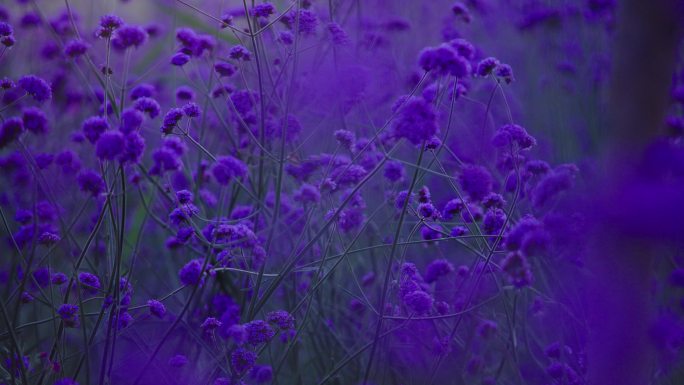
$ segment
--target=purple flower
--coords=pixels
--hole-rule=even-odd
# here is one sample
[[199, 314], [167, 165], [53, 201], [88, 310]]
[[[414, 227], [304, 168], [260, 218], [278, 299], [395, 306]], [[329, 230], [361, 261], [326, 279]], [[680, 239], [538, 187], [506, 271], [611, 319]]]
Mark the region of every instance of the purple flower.
[[133, 87], [130, 93], [130, 97], [133, 101], [143, 97], [153, 97], [155, 93], [155, 88], [152, 84], [143, 83]]
[[105, 188], [105, 183], [101, 176], [97, 173], [91, 170], [83, 170], [78, 174], [77, 178], [77, 182], [81, 191], [86, 192], [94, 196], [96, 196], [103, 192]]
[[48, 120], [44, 112], [40, 109], [36, 107], [27, 107], [22, 112], [22, 118], [24, 127], [28, 130], [35, 134], [45, 134], [49, 131], [49, 127]]
[[52, 91], [50, 85], [44, 80], [34, 75], [26, 75], [21, 77], [18, 81], [18, 86], [22, 88], [25, 92], [33, 97], [33, 99], [39, 102], [43, 102], [48, 100], [52, 98]]
[[118, 131], [108, 131], [99, 136], [96, 145], [96, 153], [97, 157], [103, 160], [114, 160], [124, 151], [125, 145], [125, 139], [122, 133]]
[[152, 119], [159, 115], [161, 108], [158, 102], [150, 97], [144, 96], [145, 97], [140, 97], [135, 100], [134, 107], [137, 110], [145, 113]]
[[77, 327], [79, 324], [78, 312], [79, 308], [77, 305], [67, 304], [63, 304], [58, 308], [58, 313], [62, 320], [64, 321], [65, 327]]
[[490, 235], [496, 235], [500, 232], [503, 227], [506, 220], [506, 215], [504, 211], [498, 208], [494, 208], [487, 211], [484, 217], [483, 222], [483, 229], [485, 234]]
[[535, 138], [528, 134], [526, 130], [521, 126], [513, 124], [508, 124], [501, 127], [495, 134], [491, 142], [497, 147], [501, 147], [517, 145], [521, 150], [526, 150], [536, 145], [536, 141]]
[[228, 185], [233, 179], [246, 177], [248, 174], [248, 168], [243, 162], [238, 159], [228, 155], [218, 157], [212, 168], [212, 173], [219, 184], [224, 185]]
[[403, 298], [404, 302], [409, 309], [416, 315], [422, 315], [426, 314], [431, 310], [434, 300], [429, 294], [421, 290], [416, 290], [407, 294]]
[[121, 27], [124, 23], [122, 19], [117, 16], [113, 15], [105, 15], [101, 17], [99, 26], [95, 33], [96, 36], [102, 38], [108, 38], [112, 37], [112, 32]]
[[173, 129], [178, 123], [183, 116], [183, 110], [180, 108], [173, 108], [168, 111], [164, 117], [163, 122], [161, 129], [163, 133], [167, 134], [171, 133]]
[[495, 69], [499, 66], [499, 60], [493, 57], [488, 57], [478, 62], [475, 73], [481, 77], [485, 77], [493, 73]]
[[136, 131], [140, 128], [142, 124], [144, 119], [144, 115], [139, 111], [135, 109], [127, 108], [122, 112], [121, 117], [121, 124], [119, 129], [122, 133], [127, 134]]
[[185, 86], [181, 86], [176, 89], [176, 98], [182, 101], [189, 101], [195, 99], [195, 94], [191, 87]]
[[188, 364], [189, 361], [185, 355], [177, 354], [170, 358], [168, 362], [168, 365], [175, 368], [179, 368], [184, 366]]
[[230, 359], [230, 363], [231, 367], [235, 373], [240, 374], [244, 373], [252, 367], [256, 363], [257, 357], [256, 353], [250, 350], [243, 348], [236, 348], [231, 354]]
[[240, 45], [237, 45], [232, 47], [229, 51], [229, 57], [236, 60], [247, 61], [251, 60], [251, 53], [245, 47]]
[[90, 294], [97, 294], [100, 288], [101, 288], [101, 284], [99, 278], [95, 275], [87, 272], [83, 272], [78, 275], [79, 281], [84, 288], [85, 291]]
[[272, 3], [264, 2], [266, 3], [261, 3], [256, 5], [251, 9], [250, 10], [250, 14], [253, 16], [258, 17], [262, 17], [266, 18], [275, 13], [275, 8]]
[[252, 345], [256, 346], [269, 341], [275, 336], [275, 332], [268, 323], [262, 320], [256, 320], [248, 323], [244, 325], [247, 335], [247, 342]]
[[202, 268], [202, 261], [199, 259], [193, 259], [181, 268], [179, 272], [179, 278], [182, 284], [190, 286], [199, 284], [201, 280]]
[[349, 37], [342, 27], [337, 23], [333, 22], [327, 24], [327, 28], [332, 40], [333, 44], [338, 45], [345, 45], [349, 43]]
[[166, 313], [166, 309], [163, 303], [159, 301], [155, 300], [148, 300], [147, 303], [150, 313], [155, 316], [159, 318], [163, 318], [164, 317]]
[[568, 167], [559, 166], [552, 172], [546, 175], [537, 185], [532, 192], [532, 200], [536, 208], [537, 207], [541, 207], [548, 201], [560, 193], [571, 188], [576, 174], [578, 171], [575, 165], [567, 165]]
[[66, 43], [64, 50], [65, 55], [71, 58], [75, 58], [81, 56], [85, 54], [89, 48], [89, 44], [81, 40], [77, 39], [73, 39]]
[[405, 176], [404, 166], [398, 161], [388, 161], [385, 166], [384, 173], [384, 177], [391, 182], [397, 182], [403, 180]]
[[405, 102], [398, 111], [392, 126], [395, 136], [399, 138], [405, 138], [415, 145], [430, 139], [439, 132], [437, 120], [437, 113], [432, 105], [421, 98], [413, 97]]
[[170, 61], [171, 64], [175, 66], [183, 66], [189, 62], [190, 58], [190, 56], [184, 53], [180, 52], [173, 55]]
[[295, 320], [293, 316], [289, 313], [283, 310], [277, 310], [267, 314], [266, 319], [268, 322], [278, 327], [279, 329], [284, 330], [293, 329]]
[[82, 127], [83, 132], [87, 139], [92, 143], [96, 143], [101, 134], [110, 129], [107, 120], [102, 117], [98, 116], [94, 116], [89, 118], [88, 118], [83, 122]]
[[0, 149], [8, 145], [18, 139], [21, 134], [24, 130], [24, 125], [22, 120], [19, 117], [9, 118], [10, 119], [5, 120], [0, 128]]
[[229, 63], [221, 62], [214, 65], [214, 70], [222, 77], [229, 77], [233, 75], [237, 72], [237, 68], [233, 65]]
[[185, 115], [186, 116], [190, 118], [196, 118], [200, 116], [201, 112], [200, 107], [195, 103], [191, 102], [183, 106], [182, 110]]
[[450, 45], [445, 43], [437, 47], [432, 47], [424, 49], [419, 56], [419, 65], [426, 71], [433, 71], [437, 74], [442, 75], [451, 75], [460, 78], [465, 78], [470, 74], [471, 70], [470, 64], [467, 59], [461, 57], [457, 51]]
[[445, 259], [436, 259], [431, 262], [427, 267], [425, 272], [424, 279], [426, 283], [430, 283], [434, 282], [439, 278], [448, 274], [454, 271], [454, 266]]
[[13, 29], [11, 25], [5, 22], [0, 22], [0, 36], [9, 36], [13, 34]]
[[147, 39], [148, 35], [146, 31], [142, 27], [136, 26], [123, 26], [117, 30], [112, 42], [113, 47], [120, 50], [124, 50], [133, 47], [138, 47], [145, 43]]
[[532, 282], [532, 275], [530, 267], [525, 256], [518, 252], [510, 252], [501, 263], [501, 268], [510, 283], [518, 288], [529, 286]]
[[478, 201], [482, 199], [491, 191], [493, 182], [491, 175], [487, 169], [481, 166], [473, 165], [468, 165], [463, 167], [459, 176], [459, 183], [464, 192], [473, 200]]

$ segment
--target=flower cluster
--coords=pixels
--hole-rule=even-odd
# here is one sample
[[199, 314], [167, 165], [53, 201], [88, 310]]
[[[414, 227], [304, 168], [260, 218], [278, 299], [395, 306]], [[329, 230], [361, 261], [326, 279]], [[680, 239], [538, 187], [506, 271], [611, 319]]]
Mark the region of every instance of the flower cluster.
[[649, 303], [650, 335], [638, 337], [658, 359], [644, 359], [653, 383], [669, 383], [681, 369], [681, 349], [684, 344], [684, 261], [681, 255], [684, 71], [673, 74], [662, 141], [648, 149], [643, 165], [634, 152], [628, 162], [648, 177], [611, 195], [591, 193], [604, 172], [602, 138], [606, 134], [600, 114], [607, 76], [615, 64], [605, 54], [615, 21], [613, 1], [568, 2], [563, 6], [524, 1], [399, 2], [298, 0], [284, 2], [208, 0], [200, 3], [122, 1], [115, 7], [94, 3], [18, 1], [0, 5], [0, 287], [7, 326], [2, 332], [0, 383], [81, 384], [320, 384], [469, 383], [590, 384], [590, 366], [609, 358], [593, 356], [593, 334], [585, 283], [607, 285], [607, 296], [633, 286], [610, 286], [634, 266], [609, 264], [610, 278], [591, 270], [602, 260], [594, 244], [606, 247], [613, 257], [653, 243], [664, 258], [643, 263], [638, 305]]

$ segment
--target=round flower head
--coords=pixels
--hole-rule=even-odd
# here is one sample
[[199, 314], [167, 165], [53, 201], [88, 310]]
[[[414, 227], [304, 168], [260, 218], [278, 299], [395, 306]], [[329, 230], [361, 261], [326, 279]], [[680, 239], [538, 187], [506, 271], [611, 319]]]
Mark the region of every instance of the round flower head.
[[13, 29], [11, 25], [5, 22], [0, 22], [0, 36], [9, 36], [13, 34]]
[[0, 79], [0, 89], [7, 90], [12, 89], [16, 87], [16, 84], [10, 79], [6, 77], [2, 79]]
[[451, 9], [452, 9], [453, 14], [457, 17], [461, 19], [465, 22], [468, 23], [471, 21], [472, 17], [466, 5], [461, 2], [457, 2], [455, 3], [454, 3]]
[[237, 70], [237, 68], [233, 65], [229, 63], [221, 62], [214, 65], [214, 69], [216, 72], [220, 77], [229, 77], [233, 75], [234, 75]]
[[247, 335], [247, 342], [252, 345], [256, 346], [269, 341], [275, 336], [275, 332], [268, 323], [262, 320], [256, 320], [248, 323], [244, 325]]
[[459, 178], [460, 185], [464, 192], [473, 200], [478, 201], [485, 197], [491, 190], [493, 182], [491, 175], [487, 169], [481, 166], [473, 165], [466, 165], [461, 171]]
[[166, 309], [164, 305], [164, 304], [159, 301], [155, 300], [148, 300], [147, 304], [149, 308], [150, 313], [155, 316], [159, 318], [163, 318], [166, 313]]
[[355, 135], [351, 131], [345, 130], [336, 130], [334, 133], [335, 138], [340, 145], [346, 149], [351, 150], [355, 142]]
[[498, 129], [491, 142], [497, 147], [503, 147], [517, 145], [521, 150], [526, 150], [537, 144], [536, 140], [530, 135], [527, 132], [524, 127], [514, 124], [507, 124]]
[[86, 169], [80, 172], [77, 177], [77, 182], [81, 191], [88, 193], [94, 196], [96, 196], [103, 192], [105, 188], [105, 183], [101, 176], [97, 173], [91, 170]]
[[6, 120], [0, 127], [0, 149], [8, 145], [16, 140], [21, 134], [24, 130], [24, 125], [22, 120], [18, 117], [14, 117]]
[[105, 15], [101, 17], [99, 26], [95, 33], [96, 36], [102, 38], [110, 38], [115, 30], [119, 28], [124, 24], [122, 19], [117, 16], [113, 15]]
[[79, 307], [76, 305], [68, 304], [64, 304], [59, 307], [57, 312], [64, 323], [65, 327], [74, 328], [79, 326]]
[[250, 10], [250, 14], [253, 16], [258, 17], [262, 17], [266, 18], [275, 13], [275, 8], [272, 3], [265, 2], [267, 3], [261, 3], [256, 5], [251, 9]]
[[421, 217], [426, 218], [430, 218], [437, 213], [437, 212], [434, 206], [430, 203], [420, 203], [418, 207], [418, 212]]
[[138, 47], [145, 43], [147, 39], [147, 33], [142, 27], [136, 26], [123, 26], [117, 30], [115, 36], [112, 40], [112, 46], [117, 49], [124, 50], [133, 47]]
[[168, 111], [164, 117], [163, 122], [161, 129], [163, 133], [167, 134], [171, 133], [178, 123], [183, 116], [183, 110], [179, 108], [173, 108]]
[[421, 290], [416, 290], [412, 292], [407, 294], [403, 298], [404, 302], [409, 309], [417, 315], [423, 315], [427, 313], [431, 310], [434, 300], [429, 294]]
[[401, 106], [393, 123], [393, 127], [394, 135], [399, 138], [405, 138], [415, 145], [419, 144], [424, 141], [428, 140], [438, 133], [437, 113], [432, 105], [421, 98], [415, 97], [411, 97]]
[[124, 136], [124, 148], [118, 159], [122, 162], [139, 163], [145, 149], [145, 141], [143, 137], [137, 132], [132, 132]]
[[185, 101], [190, 101], [194, 99], [195, 97], [195, 92], [190, 87], [186, 86], [181, 86], [176, 89], [176, 97], [178, 100]]
[[272, 380], [273, 374], [271, 366], [266, 366], [262, 365], [253, 368], [252, 373], [252, 377], [256, 382], [258, 384], [270, 383]]
[[212, 169], [212, 173], [219, 184], [224, 185], [228, 185], [233, 179], [246, 177], [248, 174], [248, 168], [243, 162], [238, 159], [231, 156], [219, 156], [217, 159]]
[[180, 52], [175, 54], [171, 57], [170, 63], [175, 66], [183, 66], [189, 62], [190, 58], [190, 56], [184, 53]]
[[124, 151], [125, 141], [123, 134], [118, 131], [109, 131], [101, 134], [96, 144], [96, 153], [97, 157], [103, 160], [114, 160]]
[[44, 80], [34, 75], [25, 75], [18, 80], [18, 84], [25, 92], [33, 97], [33, 99], [39, 102], [43, 102], [48, 100], [52, 98], [52, 91], [50, 85]]
[[44, 113], [41, 109], [34, 107], [27, 107], [22, 112], [22, 117], [23, 123], [25, 128], [35, 134], [44, 134], [49, 131], [49, 127], [48, 120]]
[[176, 192], [176, 197], [179, 203], [182, 204], [186, 204], [191, 203], [193, 199], [193, 193], [187, 190], [181, 190]]
[[71, 58], [75, 58], [81, 56], [85, 54], [89, 48], [89, 44], [81, 40], [77, 39], [73, 39], [66, 43], [64, 50], [65, 55]]
[[477, 66], [475, 71], [476, 75], [481, 77], [485, 77], [493, 73], [495, 69], [499, 66], [499, 60], [493, 57], [489, 57], [480, 61]]
[[483, 229], [486, 234], [491, 235], [495, 235], [499, 233], [503, 227], [506, 220], [506, 215], [503, 210], [498, 208], [494, 208], [487, 211], [484, 217], [483, 222]]
[[519, 252], [510, 252], [501, 263], [501, 268], [507, 277], [508, 281], [517, 288], [528, 286], [532, 283], [532, 275], [531, 270], [526, 258]]
[[291, 30], [298, 24], [298, 33], [304, 35], [315, 35], [319, 22], [318, 18], [314, 12], [308, 9], [299, 9], [299, 16], [294, 9], [284, 16], [279, 20]]
[[256, 353], [250, 350], [242, 348], [238, 348], [231, 353], [230, 361], [230, 365], [234, 372], [240, 374], [244, 373], [248, 370], [252, 368], [256, 362], [257, 358]]
[[405, 176], [404, 166], [398, 161], [388, 161], [385, 166], [384, 173], [384, 177], [391, 182], [397, 182], [403, 180]]
[[278, 327], [279, 329], [284, 330], [293, 329], [295, 320], [293, 316], [289, 313], [283, 310], [277, 310], [267, 314], [266, 319], [268, 322]]
[[513, 71], [511, 66], [507, 64], [500, 64], [496, 69], [495, 71], [495, 75], [500, 78], [502, 79], [508, 84], [514, 81]]
[[229, 51], [229, 57], [236, 60], [247, 61], [251, 60], [251, 54], [248, 49], [243, 46], [239, 45], [237, 45], [232, 47]]
[[294, 200], [299, 202], [306, 203], [316, 203], [320, 202], [321, 196], [320, 191], [315, 186], [305, 183], [303, 183], [297, 192], [293, 196]]
[[532, 192], [532, 200], [535, 207], [542, 207], [547, 202], [560, 193], [571, 188], [573, 185], [574, 179], [577, 172], [576, 166], [572, 165], [569, 167], [558, 167], [550, 173], [544, 176], [544, 177], [537, 185]]
[[426, 71], [432, 71], [439, 75], [451, 75], [460, 78], [464, 78], [468, 76], [471, 70], [470, 63], [457, 52], [451, 45], [445, 43], [439, 46], [427, 48], [422, 51], [419, 56], [419, 65]]
[[182, 367], [188, 364], [189, 361], [185, 355], [178, 354], [170, 358], [168, 362], [169, 366], [177, 368]]
[[0, 37], [0, 44], [4, 45], [6, 47], [11, 47], [15, 45], [16, 43], [16, 39], [14, 38], [15, 37], [11, 35], [9, 36]]
[[136, 86], [131, 89], [130, 93], [130, 97], [133, 101], [143, 97], [153, 97], [155, 93], [155, 87], [150, 84], [144, 83]]
[[431, 283], [436, 281], [439, 277], [444, 276], [454, 271], [453, 265], [444, 259], [436, 259], [431, 262], [427, 267], [425, 272], [424, 279], [426, 283]]
[[58, 243], [61, 239], [61, 237], [57, 234], [49, 232], [43, 232], [39, 237], [38, 239], [40, 244], [47, 245], [49, 246]]
[[338, 23], [333, 22], [327, 24], [327, 28], [332, 40], [333, 44], [338, 45], [344, 45], [348, 44], [350, 40], [348, 34], [344, 30]]
[[195, 103], [191, 102], [183, 106], [182, 110], [183, 110], [184, 115], [190, 118], [196, 118], [200, 116], [201, 112], [200, 107]]
[[457, 51], [459, 55], [469, 60], [471, 60], [474, 58], [476, 51], [475, 47], [468, 41], [464, 39], [459, 38], [452, 40], [447, 43]]
[[185, 265], [179, 272], [179, 277], [182, 284], [190, 286], [199, 284], [201, 280], [202, 266], [201, 260], [197, 259], [193, 259]]
[[121, 125], [119, 128], [122, 133], [127, 134], [136, 131], [140, 128], [142, 124], [144, 119], [144, 115], [139, 111], [135, 109], [127, 108], [122, 112], [121, 117]]
[[85, 120], [82, 125], [82, 129], [85, 136], [92, 144], [96, 143], [100, 136], [109, 129], [109, 125], [107, 122], [107, 120], [102, 117], [98, 116], [93, 116]]
[[159, 115], [161, 108], [157, 101], [149, 97], [140, 97], [135, 100], [134, 104], [134, 108], [140, 111], [145, 113], [152, 119]]
[[78, 274], [78, 279], [81, 284], [86, 292], [92, 294], [97, 294], [97, 293], [101, 287], [100, 279], [95, 275], [87, 272], [83, 272]]

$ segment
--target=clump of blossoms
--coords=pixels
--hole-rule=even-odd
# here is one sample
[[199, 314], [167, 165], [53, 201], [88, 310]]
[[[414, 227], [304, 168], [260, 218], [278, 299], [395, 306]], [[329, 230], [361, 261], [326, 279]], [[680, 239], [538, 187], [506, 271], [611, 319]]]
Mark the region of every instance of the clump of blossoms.
[[[611, 31], [612, 1], [560, 7], [504, 1], [410, 2], [297, 0], [288, 2], [122, 2], [115, 8], [69, 3], [48, 6], [40, 1], [0, 6], [0, 233], [4, 252], [0, 267], [3, 313], [0, 383], [53, 384], [317, 384], [474, 383], [585, 384], [588, 378], [587, 341], [590, 336], [581, 282], [587, 277], [586, 220], [570, 203], [592, 167], [588, 128], [569, 120], [543, 121], [558, 106], [534, 105], [536, 95], [601, 89], [608, 66], [598, 53], [574, 43], [577, 29], [602, 37]], [[654, 383], [679, 370], [684, 331], [681, 305], [684, 271], [681, 253], [654, 269], [653, 291], [661, 302], [651, 335], [660, 359], [653, 366]], [[653, 159], [682, 159], [684, 71], [673, 76], [667, 141]], [[526, 44], [541, 38], [546, 48], [564, 46], [563, 61], [529, 68]], [[670, 168], [652, 167], [673, 182], [683, 174], [674, 160]]]

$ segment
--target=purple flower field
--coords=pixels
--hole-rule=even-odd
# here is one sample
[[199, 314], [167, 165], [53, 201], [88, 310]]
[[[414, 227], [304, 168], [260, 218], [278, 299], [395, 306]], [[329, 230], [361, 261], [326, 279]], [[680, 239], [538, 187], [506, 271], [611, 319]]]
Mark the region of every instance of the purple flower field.
[[1, 0], [0, 7], [0, 384], [47, 385], [291, 385], [465, 385], [476, 384], [603, 385], [684, 384], [684, 34], [684, 0], [193, 0]]

